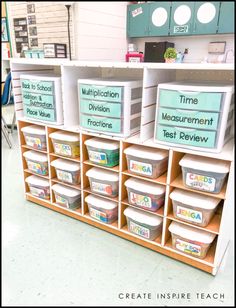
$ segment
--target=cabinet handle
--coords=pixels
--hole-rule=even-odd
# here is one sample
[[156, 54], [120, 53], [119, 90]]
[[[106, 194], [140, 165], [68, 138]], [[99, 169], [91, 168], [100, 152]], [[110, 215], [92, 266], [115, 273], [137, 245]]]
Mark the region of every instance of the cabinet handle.
[[196, 22], [194, 20], [193, 31], [194, 32], [196, 32]]

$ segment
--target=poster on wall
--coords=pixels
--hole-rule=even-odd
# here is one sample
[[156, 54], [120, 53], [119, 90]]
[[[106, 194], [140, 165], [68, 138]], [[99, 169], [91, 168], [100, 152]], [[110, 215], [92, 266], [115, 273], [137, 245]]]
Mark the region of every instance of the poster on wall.
[[27, 19], [25, 18], [14, 18], [13, 20], [15, 36], [16, 48], [17, 53], [20, 53], [22, 50], [22, 46], [24, 45], [28, 45], [28, 36], [27, 23]]
[[7, 28], [7, 21], [5, 17], [3, 18], [1, 18], [1, 41], [4, 42], [8, 42], [9, 40]]

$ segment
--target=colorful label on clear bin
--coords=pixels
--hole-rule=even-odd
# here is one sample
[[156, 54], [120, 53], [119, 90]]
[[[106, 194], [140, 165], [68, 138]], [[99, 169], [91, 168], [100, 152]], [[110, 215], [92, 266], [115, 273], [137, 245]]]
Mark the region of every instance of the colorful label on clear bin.
[[92, 181], [91, 186], [92, 190], [95, 192], [96, 192], [108, 195], [112, 195], [112, 186], [110, 185], [97, 182]]
[[69, 204], [68, 200], [63, 197], [59, 195], [55, 194], [56, 203], [58, 203], [63, 206], [69, 208]]
[[91, 208], [89, 209], [90, 215], [91, 217], [106, 223], [108, 222], [108, 219], [107, 214], [93, 208]]
[[152, 206], [152, 202], [150, 197], [143, 195], [138, 194], [131, 192], [130, 193], [130, 199], [132, 203], [138, 206], [147, 208], [151, 208]]
[[33, 137], [29, 136], [25, 136], [26, 142], [27, 145], [34, 148], [41, 149], [42, 147], [41, 141], [40, 138]]
[[129, 224], [130, 232], [132, 232], [136, 234], [145, 238], [150, 238], [150, 231], [149, 229], [144, 227], [137, 224], [132, 221], [131, 220]]
[[69, 183], [73, 183], [72, 174], [68, 172], [56, 169], [58, 170], [56, 170], [57, 176], [57, 178], [62, 181], [68, 182]]
[[40, 174], [44, 174], [47, 172], [43, 172], [42, 167], [40, 163], [32, 162], [33, 161], [29, 161], [27, 162], [29, 170], [31, 170], [35, 172], [36, 173]]
[[193, 173], [186, 173], [186, 185], [194, 188], [206, 191], [213, 192], [215, 189], [216, 182], [215, 178], [206, 176], [204, 175], [200, 175]]
[[216, 131], [201, 130], [193, 129], [188, 129], [179, 127], [175, 127], [158, 125], [156, 131], [156, 138], [157, 140], [179, 144], [182, 144], [190, 146], [203, 147], [210, 148], [214, 148], [215, 144], [216, 136]]
[[176, 247], [177, 249], [189, 254], [191, 254], [196, 256], [200, 256], [201, 254], [201, 246], [187, 242], [184, 241], [179, 239], [176, 239]]
[[102, 164], [107, 164], [107, 157], [106, 153], [99, 152], [93, 151], [89, 151], [89, 159], [94, 162]]
[[130, 171], [141, 174], [149, 176], [152, 176], [152, 172], [153, 172], [152, 168], [152, 164], [144, 163], [138, 161], [130, 160]]
[[176, 213], [177, 217], [181, 218], [185, 220], [197, 223], [202, 223], [202, 212], [193, 210], [191, 209], [179, 206], [177, 206], [177, 211]]
[[54, 143], [54, 145], [55, 153], [58, 154], [63, 155], [70, 156], [72, 155], [71, 146], [66, 144], [56, 143]]
[[36, 196], [40, 198], [44, 198], [46, 197], [45, 192], [43, 189], [38, 188], [30, 186], [30, 190], [31, 194]]

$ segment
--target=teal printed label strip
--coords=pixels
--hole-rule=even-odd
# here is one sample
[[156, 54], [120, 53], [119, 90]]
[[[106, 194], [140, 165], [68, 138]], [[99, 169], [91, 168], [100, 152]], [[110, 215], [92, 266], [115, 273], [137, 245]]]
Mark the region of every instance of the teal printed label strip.
[[196, 111], [170, 109], [166, 108], [159, 108], [158, 118], [158, 122], [161, 124], [171, 125], [178, 126], [194, 128], [200, 128], [205, 129], [216, 130], [217, 128], [218, 123], [219, 113], [211, 113]]
[[156, 135], [156, 139], [162, 141], [180, 144], [188, 145], [192, 146], [203, 147], [214, 148], [215, 145], [216, 133], [215, 131], [197, 130], [189, 130], [181, 129], [179, 126], [178, 128], [158, 125], [160, 126], [157, 126]]
[[82, 114], [81, 115], [80, 125], [84, 128], [93, 129], [91, 130], [110, 132], [117, 133], [121, 133], [121, 120], [116, 119], [106, 118], [93, 117]]
[[202, 110], [215, 111], [219, 111], [221, 106], [222, 93], [207, 92], [192, 92], [188, 93], [187, 91], [180, 91], [161, 89], [159, 96], [159, 102], [160, 106], [170, 107], [174, 108], [183, 109]]
[[83, 84], [80, 84], [79, 88], [80, 94], [80, 98], [90, 99], [97, 100], [116, 102], [121, 102], [123, 98], [123, 87], [99, 86]]
[[47, 109], [53, 109], [54, 107], [54, 96], [50, 95], [45, 95], [33, 93], [22, 91], [22, 97], [24, 104], [28, 106], [39, 107]]
[[32, 93], [34, 92], [43, 94], [48, 95], [54, 95], [54, 81], [45, 81], [35, 80], [21, 79], [21, 85], [22, 91], [26, 91]]
[[41, 120], [54, 122], [55, 120], [56, 122], [55, 111], [54, 109], [47, 109], [35, 107], [27, 106], [28, 105], [23, 105], [23, 110], [24, 114], [27, 118], [31, 118]]
[[120, 118], [121, 116], [121, 104], [116, 103], [102, 102], [87, 100], [80, 99], [80, 111], [83, 113], [98, 115], [105, 116]]

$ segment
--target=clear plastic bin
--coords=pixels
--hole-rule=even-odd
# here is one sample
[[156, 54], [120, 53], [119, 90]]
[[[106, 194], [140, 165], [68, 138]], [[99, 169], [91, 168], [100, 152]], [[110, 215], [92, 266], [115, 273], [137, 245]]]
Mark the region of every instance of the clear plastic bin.
[[50, 185], [48, 180], [38, 177], [34, 175], [31, 175], [25, 179], [25, 182], [28, 184], [30, 191], [31, 194], [39, 198], [49, 200], [50, 198]]
[[85, 199], [85, 202], [87, 202], [90, 216], [104, 223], [108, 223], [108, 224], [112, 223], [118, 219], [118, 204], [119, 203], [104, 199], [100, 197], [89, 194]]
[[30, 150], [23, 153], [23, 155], [25, 158], [27, 165], [28, 169], [36, 174], [45, 175], [45, 176], [48, 175], [48, 161], [47, 154], [40, 153], [33, 151]]
[[172, 247], [177, 250], [189, 255], [193, 256], [197, 258], [204, 259], [209, 249], [211, 244], [216, 236], [216, 234], [211, 233], [189, 226], [173, 221], [172, 221], [169, 227], [169, 231], [171, 232], [172, 240]]
[[22, 128], [21, 129], [25, 139], [26, 145], [35, 149], [41, 150], [45, 150], [47, 149], [46, 138], [46, 133], [45, 128], [37, 125], [29, 125], [31, 126], [26, 126]]
[[227, 174], [229, 171], [230, 163], [216, 159], [187, 154], [186, 153], [179, 163], [182, 168], [183, 184], [187, 187], [191, 188], [195, 190], [200, 190], [209, 192], [214, 193], [219, 193], [221, 190], [226, 179]]
[[59, 205], [73, 210], [81, 207], [81, 191], [59, 184], [55, 184], [51, 187], [54, 192], [56, 203]]
[[90, 186], [92, 192], [111, 197], [116, 197], [118, 196], [119, 186], [119, 175], [115, 172], [114, 172], [93, 167], [94, 168], [92, 168], [86, 172], [86, 176], [89, 178]]
[[138, 207], [154, 212], [164, 205], [165, 197], [165, 186], [159, 185], [160, 184], [155, 184], [145, 181], [133, 178], [129, 178], [124, 184], [126, 186], [127, 190], [129, 203]]
[[66, 183], [75, 184], [75, 185], [80, 183], [80, 164], [75, 162], [74, 162], [59, 158], [59, 159], [54, 160], [51, 162], [51, 166], [52, 166], [55, 168], [57, 177], [58, 179], [59, 180]]
[[67, 157], [75, 158], [80, 156], [80, 138], [79, 134], [69, 132], [61, 131], [56, 131], [56, 132], [49, 134], [49, 136], [52, 140], [54, 151], [56, 154]]
[[128, 227], [129, 232], [149, 240], [154, 240], [161, 234], [162, 228], [162, 222], [163, 222], [162, 218], [155, 215], [149, 214], [151, 213], [146, 213], [137, 209], [129, 207], [127, 207], [124, 211], [124, 215], [126, 216]]
[[156, 149], [149, 148], [137, 145], [130, 146], [124, 150], [125, 155], [126, 154], [128, 170], [132, 173], [146, 177], [152, 178], [156, 178], [167, 171], [168, 161], [168, 151]]
[[206, 227], [209, 223], [216, 211], [217, 207], [221, 200], [208, 196], [198, 194], [200, 193], [195, 193], [178, 189], [175, 189], [171, 192], [170, 197], [172, 200], [173, 207], [173, 211], [175, 218], [203, 227]]
[[108, 167], [113, 167], [117, 165], [119, 165], [119, 142], [98, 138], [92, 138], [90, 139], [89, 139], [84, 142], [87, 148], [88, 153], [90, 161], [96, 164]]

